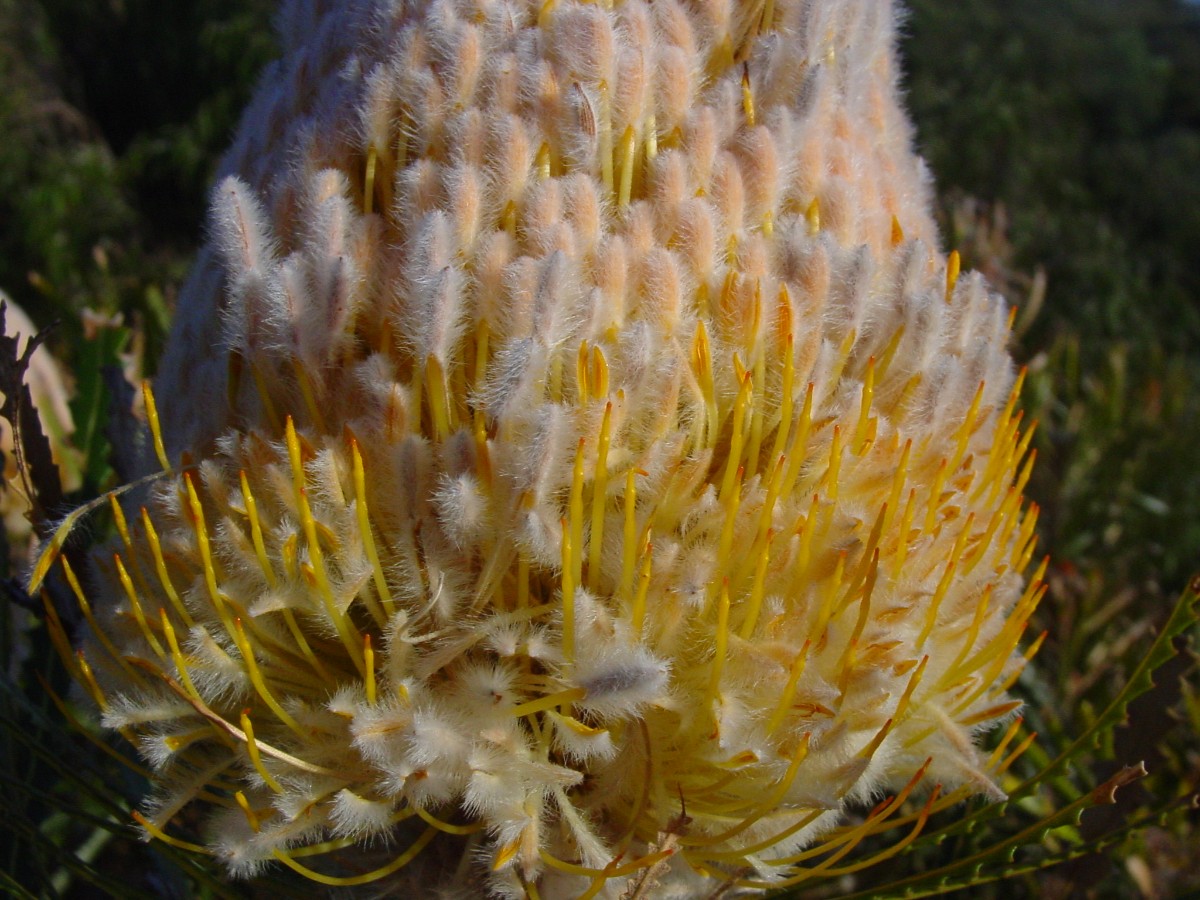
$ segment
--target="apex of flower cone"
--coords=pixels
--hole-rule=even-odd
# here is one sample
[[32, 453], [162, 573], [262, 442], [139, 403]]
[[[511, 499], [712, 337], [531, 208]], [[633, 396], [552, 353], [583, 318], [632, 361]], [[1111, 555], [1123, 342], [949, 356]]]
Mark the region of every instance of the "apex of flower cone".
[[[679, 290], [719, 292], [724, 274], [798, 276], [781, 270], [807, 243], [866, 248], [878, 258], [898, 235], [935, 245], [927, 172], [911, 146], [911, 129], [897, 99], [892, 3], [808, 2], [596, 3], [356, 3], [288, 2], [281, 16], [284, 56], [266, 74], [221, 169], [209, 242], [184, 293], [160, 391], [190, 399], [163, 410], [174, 450], [210, 442], [242, 405], [228, 403], [229, 351], [298, 356], [313, 369], [338, 364], [335, 336], [392, 315], [400, 329], [452, 341], [465, 315], [496, 318], [516, 288], [482, 279], [487, 273], [503, 281], [512, 259], [544, 260], [560, 249], [570, 262], [591, 263], [576, 285], [604, 291], [565, 312], [624, 320], [661, 272], [628, 272], [657, 244], [670, 251]], [[448, 267], [461, 301], [416, 328], [399, 317], [404, 301]], [[342, 277], [318, 271], [321, 260], [354, 267]]]
[[[144, 826], [162, 839], [182, 806], [209, 802], [208, 782], [236, 785], [236, 804], [213, 812], [211, 849], [239, 876], [277, 861], [329, 885], [389, 879], [511, 896], [693, 896], [727, 881], [746, 891], [797, 883], [821, 871], [800, 862], [881, 830], [910, 795], [926, 798], [916, 821], [974, 792], [994, 794], [1000, 756], [979, 757], [972, 737], [1016, 709], [1006, 691], [1025, 662], [1015, 649], [1041, 591], [1021, 578], [1033, 551], [1033, 516], [1023, 509], [1028, 437], [1020, 435], [1004, 305], [937, 250], [927, 181], [897, 99], [892, 4], [842, 0], [289, 3], [281, 17], [285, 51], [248, 110], [214, 195], [210, 238], [187, 288], [157, 389], [174, 469], [99, 564], [94, 633], [74, 668], [114, 726], [135, 740], [161, 778]], [[846, 810], [885, 789], [899, 792], [860, 825], [833, 832]]]

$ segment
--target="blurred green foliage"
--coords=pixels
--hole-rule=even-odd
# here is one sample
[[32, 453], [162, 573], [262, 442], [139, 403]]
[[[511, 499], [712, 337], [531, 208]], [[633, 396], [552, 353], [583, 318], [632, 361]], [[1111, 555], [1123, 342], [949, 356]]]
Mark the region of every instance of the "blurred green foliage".
[[274, 40], [269, 21], [274, 0], [193, 0], [170, 4], [151, 0], [0, 0], [0, 159], [0, 285], [41, 324], [62, 320], [58, 349], [67, 355], [82, 335], [78, 313], [87, 306], [107, 314], [121, 312], [142, 332], [151, 366], [165, 335], [168, 302], [185, 274], [190, 254], [200, 237], [208, 182], [262, 65], [274, 54]]
[[1125, 338], [1176, 352], [1200, 348], [1200, 164], [1200, 6], [1176, 0], [1014, 0], [1000, 4], [985, 0], [912, 0], [906, 47], [910, 104], [918, 125], [920, 144], [944, 194], [952, 187], [979, 198], [1005, 201], [1010, 212], [1016, 262], [1023, 266], [1045, 265], [1052, 288], [1045, 315], [1030, 335], [1036, 345], [1047, 344], [1051, 333], [1071, 332], [1081, 336], [1086, 363], [1103, 360], [1105, 341]]

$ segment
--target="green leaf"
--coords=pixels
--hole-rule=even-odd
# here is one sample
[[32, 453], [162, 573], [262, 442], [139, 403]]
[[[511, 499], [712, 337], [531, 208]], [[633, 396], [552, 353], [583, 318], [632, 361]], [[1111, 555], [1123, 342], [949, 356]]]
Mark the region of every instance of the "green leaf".
[[97, 328], [92, 336], [84, 341], [78, 351], [76, 370], [77, 391], [70, 408], [76, 424], [75, 442], [83, 455], [83, 474], [85, 491], [90, 495], [98, 493], [109, 473], [108, 444], [103, 428], [107, 421], [110, 398], [103, 375], [105, 367], [122, 365], [119, 355], [130, 337], [130, 330], [120, 326], [104, 324]]

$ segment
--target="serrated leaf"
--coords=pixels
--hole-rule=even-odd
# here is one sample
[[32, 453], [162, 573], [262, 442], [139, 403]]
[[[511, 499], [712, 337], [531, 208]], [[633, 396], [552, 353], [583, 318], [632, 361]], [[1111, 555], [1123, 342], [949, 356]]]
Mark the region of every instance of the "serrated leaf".
[[32, 505], [31, 518], [35, 528], [41, 532], [62, 504], [62, 490], [58, 469], [53, 459], [50, 444], [41, 426], [41, 421], [25, 378], [33, 354], [45, 339], [45, 332], [27, 336], [23, 350], [17, 337], [7, 334], [7, 303], [0, 300], [0, 391], [4, 398], [0, 413], [12, 425], [13, 447], [20, 476], [26, 483], [26, 493]]
[[1030, 872], [1092, 851], [1086, 846], [1072, 847], [1060, 854], [1028, 864], [1014, 864], [1015, 855], [1021, 848], [1041, 843], [1047, 833], [1054, 829], [1078, 825], [1082, 814], [1091, 807], [1115, 802], [1116, 791], [1147, 775], [1144, 766], [1140, 764], [1122, 769], [1096, 788], [1045, 818], [1011, 836], [1003, 838], [991, 846], [932, 870], [845, 896], [841, 900], [881, 900], [885, 898], [920, 898], [973, 887], [989, 881], [1001, 880], [1022, 870]]
[[1065, 796], [1071, 797], [1075, 792], [1064, 780], [1070, 764], [1088, 750], [1101, 747], [1107, 736], [1124, 722], [1129, 704], [1154, 687], [1153, 673], [1177, 654], [1173, 641], [1200, 621], [1200, 576], [1196, 576], [1181, 595], [1164, 625], [1117, 695], [1103, 711], [1095, 715], [1090, 725], [1053, 759], [1040, 766], [1038, 772], [1009, 792], [1009, 800], [984, 806], [941, 828], [925, 833], [914, 845], [918, 847], [941, 842], [950, 837], [968, 833], [1006, 814], [1010, 805], [1032, 795], [1037, 788], [1051, 779]]
[[107, 367], [121, 365], [119, 354], [130, 337], [130, 329], [102, 322], [96, 327], [94, 333], [79, 346], [76, 364], [76, 394], [71, 404], [71, 410], [76, 424], [75, 441], [83, 456], [83, 475], [85, 490], [94, 494], [104, 482], [109, 471], [108, 444], [104, 431], [108, 416], [110, 397], [103, 373]]
[[1030, 793], [1047, 779], [1065, 773], [1072, 760], [1087, 749], [1100, 746], [1105, 737], [1125, 722], [1129, 705], [1136, 699], [1154, 688], [1153, 674], [1178, 654], [1173, 642], [1200, 621], [1200, 575], [1193, 578], [1173, 608], [1170, 615], [1147, 651], [1117, 695], [1095, 719], [1091, 726], [1072, 742], [1051, 763], [1011, 792], [1010, 797], [1017, 798]]

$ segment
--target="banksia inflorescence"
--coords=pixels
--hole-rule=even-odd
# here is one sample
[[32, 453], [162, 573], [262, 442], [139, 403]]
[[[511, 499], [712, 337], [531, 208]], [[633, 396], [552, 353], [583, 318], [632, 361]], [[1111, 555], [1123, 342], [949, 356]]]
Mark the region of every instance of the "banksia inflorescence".
[[[150, 835], [181, 843], [173, 818], [188, 805], [210, 806], [204, 848], [244, 877], [276, 860], [326, 884], [354, 885], [389, 877], [449, 891], [535, 897], [700, 896], [729, 884], [752, 890], [851, 872], [906, 845], [932, 812], [995, 786], [1016, 747], [1015, 725], [990, 756], [975, 749], [974, 735], [1012, 716], [1023, 629], [1040, 595], [1039, 573], [1026, 583], [1035, 523], [1021, 496], [1029, 470], [1001, 301], [937, 250], [928, 183], [896, 96], [892, 5], [844, 0], [310, 2], [289, 3], [281, 18], [286, 54], [260, 85], [214, 196], [210, 242], [181, 301], [176, 333], [158, 385], [166, 445], [146, 393], [163, 474], [113, 508], [120, 538], [95, 558], [90, 589], [68, 574], [91, 631], [69, 663], [113, 727], [139, 747], [159, 787], [141, 820]], [[896, 826], [893, 845], [856, 863], [846, 858], [862, 841]], [[887, 790], [896, 795], [842, 824]]]

